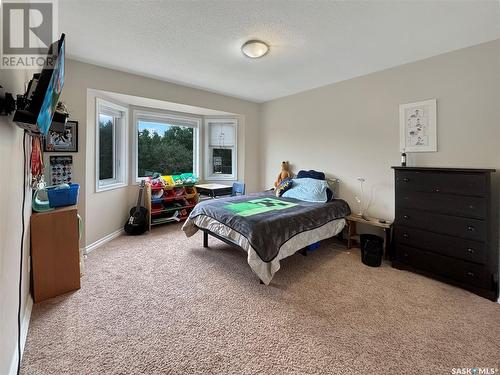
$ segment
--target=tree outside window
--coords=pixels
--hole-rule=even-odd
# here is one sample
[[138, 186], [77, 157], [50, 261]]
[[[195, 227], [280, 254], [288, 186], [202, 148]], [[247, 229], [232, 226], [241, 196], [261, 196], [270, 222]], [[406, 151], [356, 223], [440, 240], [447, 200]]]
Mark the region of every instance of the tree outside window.
[[138, 121], [137, 127], [138, 135], [138, 143], [137, 147], [138, 157], [138, 176], [143, 177], [152, 175], [152, 173], [157, 172], [163, 175], [168, 175], [186, 173], [194, 173], [193, 169], [194, 151], [194, 128], [188, 127], [143, 121]]

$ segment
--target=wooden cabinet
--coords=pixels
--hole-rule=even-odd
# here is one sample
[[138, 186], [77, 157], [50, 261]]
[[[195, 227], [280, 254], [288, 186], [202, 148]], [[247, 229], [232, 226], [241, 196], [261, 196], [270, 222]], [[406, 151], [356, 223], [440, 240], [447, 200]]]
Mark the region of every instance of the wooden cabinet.
[[498, 232], [498, 219], [492, 201], [491, 174], [495, 170], [483, 169], [393, 167], [395, 171], [396, 201], [396, 214], [394, 226], [394, 246], [395, 256], [393, 267], [416, 271], [462, 287], [492, 300], [496, 300], [498, 296], [498, 250], [497, 246]]
[[80, 288], [79, 241], [79, 234], [77, 212], [76, 206], [70, 206], [43, 213], [33, 213], [31, 217], [31, 250], [33, 293], [34, 302], [39, 302]]

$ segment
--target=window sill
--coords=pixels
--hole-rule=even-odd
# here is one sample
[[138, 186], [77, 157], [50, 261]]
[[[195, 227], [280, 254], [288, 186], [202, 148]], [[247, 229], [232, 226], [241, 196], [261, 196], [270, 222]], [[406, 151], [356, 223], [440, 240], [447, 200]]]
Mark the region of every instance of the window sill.
[[123, 182], [117, 182], [113, 183], [109, 183], [101, 185], [99, 183], [96, 187], [96, 193], [122, 188], [127, 186], [127, 184]]

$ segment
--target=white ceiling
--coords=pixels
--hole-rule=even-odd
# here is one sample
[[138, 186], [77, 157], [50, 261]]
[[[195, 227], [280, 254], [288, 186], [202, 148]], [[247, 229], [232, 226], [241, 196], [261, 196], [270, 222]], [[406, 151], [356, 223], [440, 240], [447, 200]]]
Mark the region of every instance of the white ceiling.
[[[147, 1], [61, 0], [59, 13], [60, 31], [67, 34], [67, 53], [69, 57], [100, 65], [259, 102], [265, 101], [362, 75], [487, 41], [500, 38], [500, 4], [498, 0], [478, 1], [296, 1], [278, 0], [256, 1]], [[260, 60], [251, 60], [242, 55], [240, 47], [247, 39], [262, 39], [271, 45], [271, 52]]]

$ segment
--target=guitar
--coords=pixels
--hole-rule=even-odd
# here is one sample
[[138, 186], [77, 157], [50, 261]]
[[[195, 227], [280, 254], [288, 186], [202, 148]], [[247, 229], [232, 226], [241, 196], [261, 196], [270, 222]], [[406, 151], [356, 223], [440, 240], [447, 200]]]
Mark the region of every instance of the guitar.
[[148, 210], [144, 207], [141, 206], [142, 201], [142, 197], [145, 185], [145, 181], [142, 181], [140, 186], [138, 198], [136, 206], [131, 208], [130, 212], [130, 216], [124, 226], [125, 232], [130, 235], [138, 235], [142, 234], [147, 230], [148, 224]]

